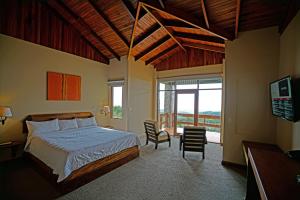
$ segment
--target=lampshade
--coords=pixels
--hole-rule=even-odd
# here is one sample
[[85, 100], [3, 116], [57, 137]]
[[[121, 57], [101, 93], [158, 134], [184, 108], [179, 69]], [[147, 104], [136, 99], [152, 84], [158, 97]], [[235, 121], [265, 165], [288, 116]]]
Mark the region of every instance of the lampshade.
[[12, 117], [12, 115], [11, 108], [9, 107], [0, 106], [0, 117]]
[[110, 107], [108, 106], [104, 106], [103, 109], [103, 111], [105, 114], [110, 113]]

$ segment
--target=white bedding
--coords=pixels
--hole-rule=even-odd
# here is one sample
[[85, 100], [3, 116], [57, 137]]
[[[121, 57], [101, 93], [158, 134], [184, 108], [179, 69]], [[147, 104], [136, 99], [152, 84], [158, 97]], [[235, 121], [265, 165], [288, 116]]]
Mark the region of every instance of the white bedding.
[[58, 174], [58, 178], [57, 183], [63, 180], [67, 177], [75, 170], [89, 163], [121, 151], [123, 150], [140, 144], [139, 138], [135, 134], [127, 132], [98, 127], [88, 127], [43, 133], [34, 132], [28, 135], [25, 151], [29, 152], [42, 161], [48, 166], [53, 169], [53, 174]]

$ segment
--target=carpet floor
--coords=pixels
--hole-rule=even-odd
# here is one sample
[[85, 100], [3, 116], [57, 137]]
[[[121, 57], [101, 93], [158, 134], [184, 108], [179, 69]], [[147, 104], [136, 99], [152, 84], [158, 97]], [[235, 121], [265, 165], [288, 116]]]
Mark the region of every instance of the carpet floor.
[[141, 147], [140, 157], [126, 164], [61, 197], [50, 184], [27, 164], [20, 164], [14, 166], [6, 167], [5, 180], [7, 182], [2, 185], [6, 191], [7, 199], [52, 199], [58, 197], [59, 200], [95, 199], [104, 200], [177, 200], [192, 200], [196, 199], [227, 200], [243, 199], [246, 192], [246, 180], [244, 171], [225, 167], [221, 165], [222, 155], [222, 147], [218, 144], [209, 143], [206, 146], [206, 158], [202, 161], [202, 154], [194, 152], [186, 152], [185, 160], [182, 157], [182, 153], [179, 149], [177, 138], [172, 138], [172, 146], [170, 149], [167, 143], [159, 145], [156, 151], [152, 143], [146, 146]]

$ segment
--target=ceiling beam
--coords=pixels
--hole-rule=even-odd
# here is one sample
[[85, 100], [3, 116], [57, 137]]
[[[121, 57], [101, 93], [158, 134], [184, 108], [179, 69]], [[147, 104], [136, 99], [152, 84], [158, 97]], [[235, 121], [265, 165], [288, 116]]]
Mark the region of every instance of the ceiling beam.
[[239, 24], [240, 12], [241, 4], [241, 0], [235, 0], [237, 1], [236, 8], [235, 24], [235, 38], [239, 37], [238, 36]]
[[[100, 56], [104, 59], [106, 64], [109, 64], [109, 58], [104, 55], [95, 45], [91, 43], [85, 34], [75, 25], [73, 24], [77, 23], [81, 26], [86, 28], [89, 26], [85, 26], [85, 24], [79, 19], [78, 21], [78, 17], [72, 12], [70, 10], [66, 5], [59, 1], [55, 0], [51, 1], [47, 1], [47, 4], [59, 14], [64, 19], [67, 24], [72, 24], [76, 29], [83, 37], [88, 44], [96, 51], [100, 54]], [[68, 17], [71, 18], [71, 23], [68, 18]], [[99, 39], [99, 37], [96, 37], [96, 39]], [[101, 44], [100, 40], [99, 41]], [[66, 15], [67, 13], [67, 17]]]
[[122, 5], [123, 5], [132, 19], [135, 20], [135, 18], [136, 12], [134, 8], [129, 0], [121, 0]]
[[134, 40], [135, 38], [135, 32], [139, 19], [139, 17], [141, 9], [141, 5], [139, 2], [137, 5], [137, 10], [135, 18], [134, 26], [133, 27], [131, 37], [129, 50], [128, 55], [128, 59], [130, 59], [132, 49]]
[[188, 43], [183, 43], [183, 46], [194, 48], [205, 50], [212, 51], [220, 53], [224, 53], [223, 54], [225, 53], [225, 49], [224, 47], [220, 47], [208, 45], [202, 44], [190, 43], [186, 42]]
[[152, 51], [157, 48], [164, 44], [165, 42], [171, 39], [172, 38], [168, 35], [165, 36], [151, 45], [151, 46], [141, 52], [135, 56], [135, 60], [137, 61], [138, 60]]
[[158, 54], [147, 60], [145, 62], [146, 65], [150, 64], [157, 60], [161, 57], [165, 55], [165, 54], [178, 47], [178, 46], [179, 45], [175, 44], [171, 46]]
[[118, 59], [120, 62], [120, 56], [103, 40], [102, 39], [87, 23], [85, 23], [84, 19], [80, 16], [76, 15], [66, 4], [61, 1], [63, 6], [67, 12], [69, 12], [76, 20], [77, 18], [77, 22], [83, 25], [88, 32], [100, 43], [110, 52], [112, 53], [114, 57]]
[[[121, 0], [121, 2], [125, 8], [128, 12], [132, 20], [135, 20], [136, 14], [136, 10], [131, 3], [130, 0]], [[147, 15], [147, 12], [143, 10], [140, 11], [139, 19], [143, 17], [146, 13]]]
[[203, 41], [216, 43], [220, 44], [224, 44], [225, 43], [223, 39], [217, 37], [211, 36], [200, 35], [191, 33], [173, 32], [175, 33], [173, 33], [175, 37], [186, 38], [188, 39], [199, 40]]
[[202, 12], [205, 20], [206, 26], [209, 30], [209, 23], [207, 14], [205, 6], [204, 0], [200, 0], [201, 4]]
[[160, 5], [161, 5], [162, 8], [165, 8], [165, 4], [164, 4], [163, 0], [158, 0]]
[[161, 28], [161, 26], [157, 23], [156, 23], [153, 25], [143, 33], [142, 33], [140, 37], [136, 38], [133, 43], [133, 48], [146, 39], [150, 36], [155, 32]]
[[167, 27], [164, 26], [161, 19], [160, 19], [161, 17], [157, 14], [155, 12], [151, 12], [142, 2], [141, 5], [155, 20], [167, 33], [186, 53], [186, 50], [180, 43], [172, 34], [172, 30]]
[[88, 0], [89, 3], [92, 7], [105, 22], [112, 30], [120, 39], [126, 46], [128, 49], [129, 47], [129, 42], [127, 40], [122, 34], [112, 23], [108, 18], [102, 11], [102, 10], [99, 9], [96, 3], [92, 0]]
[[163, 22], [164, 25], [168, 27], [172, 27], [187, 28], [195, 28], [195, 27], [188, 24], [182, 21], [174, 20], [166, 20], [166, 18]]
[[165, 9], [161, 9], [157, 7], [157, 5], [149, 1], [141, 0], [140, 3], [142, 3], [144, 7], [147, 7], [163, 13], [168, 14], [179, 20], [184, 22], [190, 25], [200, 29], [204, 31], [208, 32], [221, 38], [227, 40], [232, 40], [234, 39], [234, 35], [225, 30], [224, 29], [214, 25], [210, 25], [210, 28], [208, 29], [204, 26], [206, 26], [205, 23], [203, 23], [198, 19], [192, 16], [191, 15], [191, 14], [185, 12], [177, 9], [168, 5], [166, 5]]

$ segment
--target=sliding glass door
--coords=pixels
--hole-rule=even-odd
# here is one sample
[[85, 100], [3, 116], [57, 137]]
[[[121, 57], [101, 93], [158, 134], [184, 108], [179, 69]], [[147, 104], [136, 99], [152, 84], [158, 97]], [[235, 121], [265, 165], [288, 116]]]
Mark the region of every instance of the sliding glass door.
[[197, 90], [178, 90], [176, 91], [175, 104], [175, 112], [174, 119], [175, 121], [174, 126], [174, 134], [178, 134], [183, 132], [183, 127], [186, 126], [196, 126], [197, 122], [197, 113], [198, 103], [197, 98], [198, 100]]
[[206, 128], [209, 141], [220, 143], [221, 129], [222, 87], [222, 79], [219, 77], [212, 77], [210, 78], [205, 78], [182, 80], [173, 80], [159, 81], [158, 90], [158, 117], [161, 128], [167, 130], [172, 135], [177, 135], [183, 132], [183, 126], [201, 126]]

